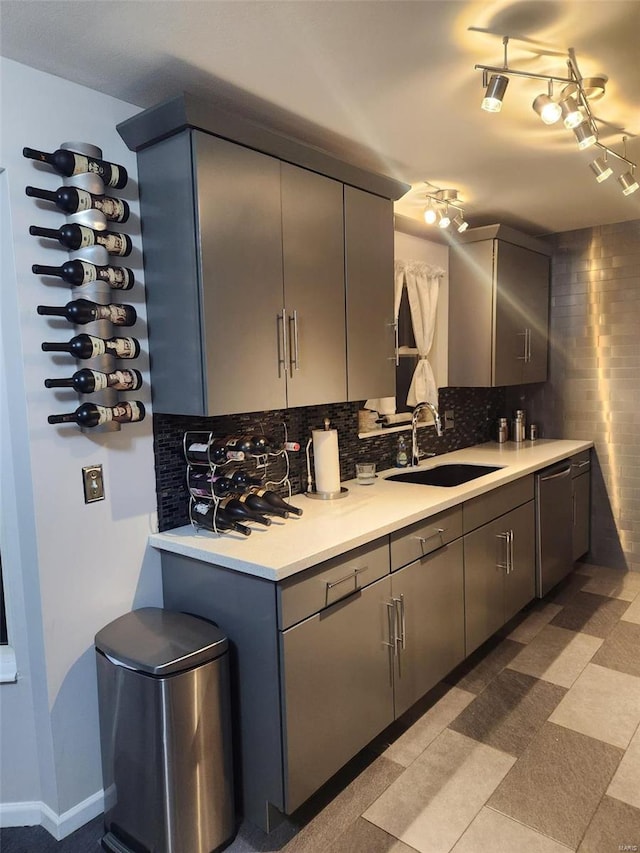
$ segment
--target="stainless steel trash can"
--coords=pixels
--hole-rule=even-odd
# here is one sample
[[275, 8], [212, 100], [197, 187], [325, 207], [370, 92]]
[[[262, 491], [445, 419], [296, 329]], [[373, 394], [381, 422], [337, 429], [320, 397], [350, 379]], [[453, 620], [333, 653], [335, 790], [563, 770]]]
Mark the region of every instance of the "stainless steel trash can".
[[97, 665], [100, 729], [105, 799], [105, 834], [102, 848], [119, 853], [209, 853], [229, 841], [235, 832], [228, 663], [228, 640], [214, 624], [190, 615], [150, 607], [133, 611], [111, 622], [95, 635]]

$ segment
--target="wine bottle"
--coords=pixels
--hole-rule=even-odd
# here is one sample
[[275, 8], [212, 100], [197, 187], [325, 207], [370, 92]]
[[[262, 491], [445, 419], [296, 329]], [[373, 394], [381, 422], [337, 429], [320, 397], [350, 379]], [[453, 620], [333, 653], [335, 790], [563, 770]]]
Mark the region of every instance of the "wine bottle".
[[284, 501], [276, 492], [258, 487], [250, 487], [250, 493], [264, 499], [270, 506], [281, 509], [299, 516], [303, 515], [303, 510]]
[[130, 215], [130, 207], [124, 200], [104, 195], [97, 195], [76, 187], [68, 186], [63, 186], [54, 191], [50, 191], [28, 185], [25, 190], [27, 196], [41, 199], [53, 202], [59, 209], [68, 214], [73, 214], [77, 212], [92, 209], [97, 210], [103, 214], [107, 220], [122, 223], [126, 222]]
[[114, 406], [103, 406], [88, 402], [84, 403], [73, 412], [59, 415], [49, 415], [48, 424], [73, 423], [83, 427], [92, 428], [108, 422], [114, 421], [120, 423], [138, 422], [143, 420], [146, 414], [144, 405], [139, 401], [119, 402]]
[[107, 186], [118, 189], [124, 188], [129, 178], [125, 167], [97, 158], [91, 157], [72, 151], [64, 149], [59, 149], [51, 153], [44, 152], [25, 147], [22, 152], [24, 157], [46, 163], [52, 167], [58, 174], [67, 177], [85, 173], [93, 173], [100, 177]]
[[192, 441], [187, 448], [187, 461], [193, 464], [213, 464], [218, 465], [223, 464], [228, 461], [244, 461], [244, 452], [232, 450], [227, 450], [225, 439], [217, 439], [211, 442]]
[[245, 490], [250, 486], [260, 486], [263, 481], [259, 478], [252, 477], [242, 470], [236, 470], [229, 478], [231, 485], [241, 490]]
[[236, 521], [230, 517], [222, 510], [209, 503], [193, 501], [191, 507], [191, 516], [196, 523], [214, 532], [219, 531], [227, 531], [232, 530], [248, 537], [251, 533], [251, 528]]
[[87, 394], [102, 390], [109, 387], [116, 390], [127, 391], [139, 390], [143, 383], [143, 376], [138, 370], [132, 369], [119, 370], [109, 373], [104, 373], [87, 368], [83, 368], [74, 373], [71, 377], [63, 379], [46, 379], [44, 383], [46, 388], [57, 388], [72, 387], [77, 393]]
[[135, 281], [133, 271], [129, 268], [110, 266], [101, 266], [77, 259], [65, 262], [62, 266], [52, 266], [33, 264], [32, 273], [43, 275], [49, 275], [61, 278], [68, 283], [74, 286], [80, 286], [95, 281], [101, 281], [107, 283], [114, 289], [128, 290], [132, 288]]
[[240, 436], [229, 436], [226, 440], [226, 444], [228, 449], [242, 452], [246, 455], [253, 455], [253, 456], [266, 454], [270, 448], [271, 442], [269, 438], [263, 435], [244, 435]]
[[105, 354], [109, 354], [119, 358], [132, 359], [138, 357], [140, 350], [139, 342], [133, 337], [114, 337], [105, 339], [81, 333], [66, 343], [46, 342], [42, 344], [42, 350], [46, 352], [67, 352], [80, 359], [88, 359]]
[[219, 507], [228, 515], [236, 520], [245, 521], [254, 521], [265, 526], [271, 526], [271, 520], [243, 503], [236, 494], [231, 494], [221, 500]]
[[45, 306], [41, 305], [37, 306], [37, 314], [51, 316], [60, 316], [77, 325], [82, 325], [100, 320], [108, 320], [115, 325], [124, 326], [133, 326], [137, 319], [137, 313], [133, 306], [125, 304], [113, 304], [101, 305], [89, 300], [80, 298], [69, 302], [62, 307]]
[[106, 230], [102, 231], [95, 230], [89, 227], [72, 223], [68, 223], [57, 229], [30, 226], [29, 233], [33, 236], [41, 236], [56, 239], [69, 250], [76, 250], [95, 245], [104, 247], [110, 255], [127, 256], [132, 252], [132, 241], [128, 235]]
[[289, 518], [289, 511], [278, 507], [274, 506], [264, 499], [264, 497], [256, 493], [253, 486], [250, 491], [240, 496], [240, 500], [248, 505], [248, 507], [256, 511], [269, 515], [275, 515], [284, 518]]

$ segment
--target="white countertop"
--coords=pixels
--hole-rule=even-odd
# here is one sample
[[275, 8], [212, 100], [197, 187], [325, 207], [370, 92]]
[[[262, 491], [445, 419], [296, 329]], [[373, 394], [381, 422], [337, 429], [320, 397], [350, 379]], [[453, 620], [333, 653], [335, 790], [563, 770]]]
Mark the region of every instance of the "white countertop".
[[437, 487], [386, 481], [386, 477], [411, 469], [394, 468], [380, 472], [373, 485], [363, 486], [352, 480], [343, 484], [350, 491], [346, 497], [334, 501], [310, 500], [303, 495], [295, 495], [289, 502], [304, 509], [304, 515], [284, 520], [274, 517], [269, 528], [254, 526], [250, 537], [233, 534], [216, 535], [204, 530], [196, 532], [191, 525], [151, 535], [149, 541], [153, 547], [267, 579], [277, 581], [465, 501], [593, 446], [591, 441], [540, 439], [534, 442], [487, 443], [422, 460], [421, 469], [452, 463], [460, 463], [502, 466], [501, 469], [456, 487]]

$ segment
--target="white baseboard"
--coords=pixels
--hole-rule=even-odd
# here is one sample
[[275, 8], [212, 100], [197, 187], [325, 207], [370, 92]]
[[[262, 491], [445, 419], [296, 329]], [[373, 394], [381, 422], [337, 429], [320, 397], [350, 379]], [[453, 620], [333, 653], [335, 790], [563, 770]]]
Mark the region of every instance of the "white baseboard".
[[49, 806], [42, 802], [5, 803], [0, 805], [0, 827], [9, 827], [42, 825], [57, 841], [61, 840], [94, 818], [103, 813], [104, 809], [104, 792], [100, 790], [60, 815], [56, 814]]

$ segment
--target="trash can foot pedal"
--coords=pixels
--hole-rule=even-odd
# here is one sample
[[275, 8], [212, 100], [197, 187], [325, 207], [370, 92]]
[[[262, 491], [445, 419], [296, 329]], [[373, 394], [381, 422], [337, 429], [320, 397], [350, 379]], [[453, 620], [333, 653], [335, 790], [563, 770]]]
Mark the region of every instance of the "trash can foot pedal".
[[102, 837], [101, 844], [103, 849], [112, 853], [131, 853], [130, 848], [121, 843], [112, 832], [108, 832]]

